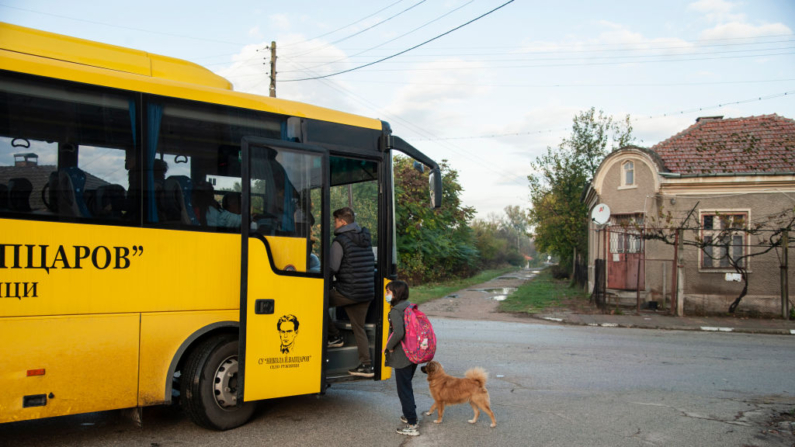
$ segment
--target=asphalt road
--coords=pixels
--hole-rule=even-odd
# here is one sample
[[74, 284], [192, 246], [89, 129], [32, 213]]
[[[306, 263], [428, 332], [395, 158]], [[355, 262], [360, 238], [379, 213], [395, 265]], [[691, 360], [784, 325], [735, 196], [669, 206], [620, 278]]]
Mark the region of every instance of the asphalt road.
[[[467, 446], [472, 445], [525, 446], [792, 446], [795, 440], [788, 422], [771, 421], [795, 409], [795, 340], [790, 336], [760, 335], [563, 326], [548, 324], [438, 319], [433, 321], [439, 341], [437, 357], [449, 373], [461, 376], [468, 367], [481, 366], [491, 373], [488, 385], [498, 424], [493, 430], [484, 414], [475, 426], [467, 423], [472, 409], [466, 404], [448, 408], [442, 425], [433, 424], [430, 417], [422, 417], [419, 438], [407, 438], [394, 433], [401, 412], [393, 381], [337, 384], [323, 397], [309, 396], [280, 399], [264, 403], [248, 425], [228, 432], [212, 432], [194, 426], [177, 407], [145, 408], [142, 429], [110, 412], [0, 425], [0, 445], [17, 446], [203, 446], [207, 445], [342, 446], [367, 445], [390, 446]], [[418, 370], [414, 383], [418, 410], [427, 410], [432, 403], [424, 377]]]

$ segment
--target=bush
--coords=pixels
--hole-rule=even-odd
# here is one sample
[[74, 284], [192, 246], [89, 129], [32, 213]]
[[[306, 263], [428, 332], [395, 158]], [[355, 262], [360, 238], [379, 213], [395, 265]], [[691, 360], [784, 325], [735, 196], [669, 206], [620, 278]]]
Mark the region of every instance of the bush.
[[569, 279], [570, 275], [570, 271], [559, 265], [555, 265], [551, 267], [551, 273], [554, 279], [560, 280]]
[[506, 260], [509, 264], [514, 266], [521, 267], [526, 263], [524, 256], [516, 251], [512, 251], [507, 255]]

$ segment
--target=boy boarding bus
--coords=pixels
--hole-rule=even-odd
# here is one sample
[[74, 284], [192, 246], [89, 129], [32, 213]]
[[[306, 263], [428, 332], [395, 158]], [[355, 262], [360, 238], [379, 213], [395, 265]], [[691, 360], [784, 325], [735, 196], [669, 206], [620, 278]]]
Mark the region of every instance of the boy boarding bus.
[[235, 92], [228, 81], [190, 62], [0, 23], [0, 353], [0, 423], [115, 409], [133, 409], [180, 400], [193, 422], [220, 431], [247, 422], [258, 400], [306, 394], [322, 394], [331, 382], [362, 379], [347, 373], [359, 360], [348, 319], [340, 310], [332, 321], [344, 334], [345, 346], [327, 350], [324, 323], [331, 277], [327, 264], [331, 242], [331, 210], [352, 205], [357, 212], [356, 220], [373, 234], [375, 295], [365, 321], [377, 381], [388, 379], [391, 370], [383, 365], [387, 311], [383, 297], [385, 284], [397, 277], [392, 156], [395, 149], [430, 167], [431, 203], [440, 206], [442, 177], [436, 163], [391, 133], [388, 123], [305, 104]]

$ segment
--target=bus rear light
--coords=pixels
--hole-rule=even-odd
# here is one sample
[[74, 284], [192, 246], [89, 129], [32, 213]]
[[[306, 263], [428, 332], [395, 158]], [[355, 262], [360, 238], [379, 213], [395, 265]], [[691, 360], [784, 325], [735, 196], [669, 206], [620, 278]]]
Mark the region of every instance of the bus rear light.
[[35, 376], [41, 376], [45, 375], [45, 369], [30, 369], [32, 370], [27, 370], [27, 375], [28, 377]]

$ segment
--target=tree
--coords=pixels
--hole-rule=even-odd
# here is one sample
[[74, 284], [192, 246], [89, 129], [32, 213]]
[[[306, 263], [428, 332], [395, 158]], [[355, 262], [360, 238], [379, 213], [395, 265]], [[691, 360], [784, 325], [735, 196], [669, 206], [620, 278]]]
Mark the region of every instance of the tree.
[[475, 219], [470, 226], [474, 232], [475, 238], [475, 243], [480, 255], [480, 268], [491, 268], [509, 264], [516, 266], [522, 266], [526, 264], [525, 255], [537, 258], [533, 242], [527, 232], [528, 224], [526, 211], [517, 206], [509, 205], [504, 210], [504, 215], [499, 215], [491, 212], [486, 219]]
[[458, 179], [458, 174], [444, 159], [440, 164], [442, 175], [442, 206], [439, 210], [430, 208], [428, 173], [420, 173], [413, 168], [413, 160], [399, 156], [394, 159], [397, 229], [397, 244], [399, 255], [399, 276], [413, 282], [435, 281], [443, 278], [472, 275], [478, 265], [478, 252], [475, 247], [474, 234], [468, 224], [474, 215], [476, 209], [462, 205], [460, 195], [463, 189]]
[[529, 212], [529, 221], [533, 228], [536, 247], [540, 252], [550, 253], [558, 257], [563, 268], [570, 269], [574, 249], [582, 253], [587, 252], [587, 209], [580, 199], [583, 189], [593, 176], [601, 161], [608, 153], [608, 146], [613, 150], [631, 143], [634, 139], [629, 114], [621, 123], [593, 108], [574, 116], [571, 135], [563, 140], [558, 148], [548, 147], [546, 152], [531, 163], [532, 172], [529, 176], [531, 208]]

